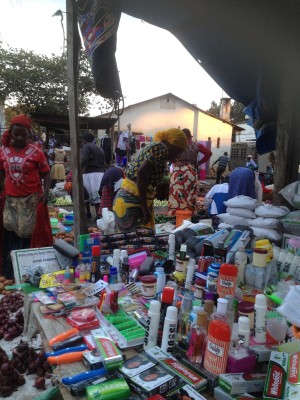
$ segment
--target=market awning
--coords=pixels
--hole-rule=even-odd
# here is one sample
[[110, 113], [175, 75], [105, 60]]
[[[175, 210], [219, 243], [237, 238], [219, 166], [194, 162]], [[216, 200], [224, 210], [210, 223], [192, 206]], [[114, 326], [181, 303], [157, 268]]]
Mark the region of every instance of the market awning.
[[[32, 113], [31, 116], [34, 121], [38, 123], [42, 126], [49, 129], [53, 128], [54, 129], [58, 128], [62, 129], [69, 130], [69, 116], [53, 115], [34, 113]], [[91, 117], [90, 117], [78, 117], [79, 125], [79, 129], [89, 129], [94, 130], [103, 129], [107, 129], [113, 126], [117, 122], [116, 118]]]
[[[248, 2], [237, 0], [226, 2], [222, 0], [154, 0], [150, 1], [130, 0], [110, 0], [104, 2], [99, 0], [78, 0], [79, 10], [79, 18], [82, 34], [85, 28], [86, 37], [93, 38], [89, 50], [93, 55], [95, 81], [99, 91], [104, 97], [108, 94], [114, 96], [121, 91], [114, 54], [116, 46], [116, 33], [120, 16], [122, 12], [168, 30], [177, 37], [190, 53], [231, 98], [247, 106], [247, 113], [250, 117], [256, 130], [258, 152], [262, 154], [275, 149], [276, 130], [279, 94], [286, 74], [290, 74], [290, 79], [298, 81], [297, 71], [300, 66], [299, 44], [300, 40], [300, 3], [296, 0], [289, 0], [285, 3], [280, 0], [255, 0]], [[94, 16], [88, 13], [89, 9], [94, 12]], [[295, 69], [291, 71], [291, 64]]]

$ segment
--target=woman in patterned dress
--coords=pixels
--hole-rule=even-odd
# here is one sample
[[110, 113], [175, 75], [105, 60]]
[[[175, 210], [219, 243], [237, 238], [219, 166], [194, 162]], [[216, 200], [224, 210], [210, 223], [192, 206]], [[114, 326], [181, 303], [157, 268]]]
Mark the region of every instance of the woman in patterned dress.
[[153, 203], [155, 195], [156, 187], [166, 173], [167, 169], [167, 162], [175, 160], [178, 155], [187, 148], [187, 140], [185, 135], [180, 129], [172, 128], [171, 129], [157, 133], [154, 138], [154, 142], [148, 145], [141, 150], [137, 158], [130, 164], [126, 173], [126, 179], [123, 180], [121, 187], [116, 196], [113, 207], [116, 225], [120, 231], [133, 229], [137, 226], [144, 226], [154, 228], [154, 220]]
[[[194, 213], [196, 208], [197, 192], [197, 186], [198, 166], [206, 162], [210, 159], [212, 152], [200, 143], [194, 142], [192, 141], [192, 137], [190, 130], [185, 128], [183, 131], [185, 133], [188, 143], [187, 149], [177, 157], [173, 164], [173, 168], [170, 179], [170, 185], [168, 205], [168, 216], [175, 216], [177, 210], [189, 210]], [[200, 161], [198, 161], [199, 152], [204, 155]]]

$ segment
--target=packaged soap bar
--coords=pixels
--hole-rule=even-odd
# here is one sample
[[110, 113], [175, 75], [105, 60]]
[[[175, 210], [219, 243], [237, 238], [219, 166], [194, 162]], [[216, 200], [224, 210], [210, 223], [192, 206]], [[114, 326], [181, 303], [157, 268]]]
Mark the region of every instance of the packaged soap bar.
[[255, 397], [247, 393], [243, 393], [238, 395], [232, 395], [226, 392], [219, 386], [218, 386], [214, 388], [214, 399], [217, 400], [241, 400], [254, 399]]
[[89, 386], [86, 389], [87, 400], [115, 400], [126, 399], [130, 397], [130, 391], [129, 387], [124, 379], [120, 378], [95, 385]]
[[123, 366], [120, 370], [125, 376], [130, 378], [154, 366], [155, 366], [156, 363], [155, 363], [150, 360], [145, 356], [141, 354], [136, 355], [136, 356], [125, 361]]
[[259, 392], [263, 391], [266, 379], [267, 374], [259, 373], [234, 373], [230, 374], [222, 374], [219, 376], [219, 380], [218, 384], [223, 390], [230, 394], [240, 394], [246, 392], [254, 393], [255, 392]]
[[142, 399], [147, 399], [152, 396], [156, 394], [163, 394], [169, 391], [170, 389], [175, 388], [178, 382], [178, 377], [168, 372], [159, 366], [155, 366], [146, 370], [135, 376], [130, 379], [130, 384], [134, 389], [140, 395]]
[[111, 370], [123, 367], [123, 356], [117, 347], [108, 334], [104, 328], [100, 328], [91, 331], [91, 333], [95, 342], [100, 355], [103, 359], [103, 363], [106, 370]]

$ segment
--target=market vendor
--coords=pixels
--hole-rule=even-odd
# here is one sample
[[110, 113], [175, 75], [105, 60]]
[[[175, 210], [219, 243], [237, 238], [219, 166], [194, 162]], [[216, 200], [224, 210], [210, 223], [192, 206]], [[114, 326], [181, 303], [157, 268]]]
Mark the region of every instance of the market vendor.
[[[9, 253], [13, 250], [29, 248], [32, 234], [34, 230], [36, 222], [36, 207], [39, 202], [47, 203], [50, 184], [50, 169], [44, 154], [35, 144], [30, 143], [31, 121], [26, 115], [19, 115], [12, 118], [10, 128], [4, 132], [2, 139], [2, 146], [0, 149], [0, 174], [5, 176], [4, 190], [1, 201], [3, 216], [3, 273], [6, 278], [13, 278], [13, 272], [12, 264]], [[44, 221], [38, 221], [40, 226]]]
[[167, 169], [167, 162], [172, 161], [187, 148], [187, 141], [186, 136], [181, 129], [173, 128], [167, 130], [156, 133], [153, 142], [143, 148], [136, 159], [129, 165], [126, 175], [126, 179], [123, 180], [121, 187], [114, 201], [113, 209], [115, 218], [116, 225], [121, 231], [133, 229], [137, 226], [144, 226], [154, 228], [154, 215], [153, 204], [156, 187], [166, 173]]

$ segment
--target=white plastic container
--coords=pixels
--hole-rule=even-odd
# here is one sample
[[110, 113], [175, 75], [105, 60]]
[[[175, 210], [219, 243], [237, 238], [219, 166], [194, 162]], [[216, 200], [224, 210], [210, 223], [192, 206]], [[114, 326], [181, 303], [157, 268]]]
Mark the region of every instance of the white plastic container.
[[235, 260], [234, 264], [238, 267], [238, 269], [237, 286], [239, 287], [242, 282], [243, 286], [245, 282], [245, 269], [247, 262], [247, 255], [245, 251], [245, 248], [244, 241], [241, 241], [241, 243], [238, 251], [236, 252], [235, 256]]
[[163, 267], [157, 267], [154, 273], [157, 279], [156, 288], [156, 294], [160, 294], [163, 290], [163, 289], [166, 285], [166, 275]]
[[257, 294], [255, 298], [254, 315], [254, 338], [255, 342], [260, 343], [265, 343], [266, 341], [266, 325], [267, 303], [267, 299], [265, 295], [261, 294]]
[[173, 306], [169, 306], [167, 309], [166, 317], [164, 322], [162, 338], [161, 349], [164, 351], [168, 352], [172, 352], [173, 349], [175, 345], [175, 341], [177, 329], [178, 312], [177, 308]]
[[161, 304], [159, 301], [155, 300], [151, 300], [149, 309], [148, 314], [144, 344], [144, 350], [146, 350], [156, 346], [157, 342], [158, 329], [159, 325], [160, 313]]
[[196, 260], [192, 258], [190, 258], [187, 265], [187, 270], [185, 282], [185, 288], [187, 289], [191, 289], [194, 277], [195, 270], [196, 264]]
[[248, 317], [241, 316], [238, 320], [238, 332], [239, 340], [242, 340], [245, 347], [248, 347], [249, 345], [250, 331], [250, 321]]

